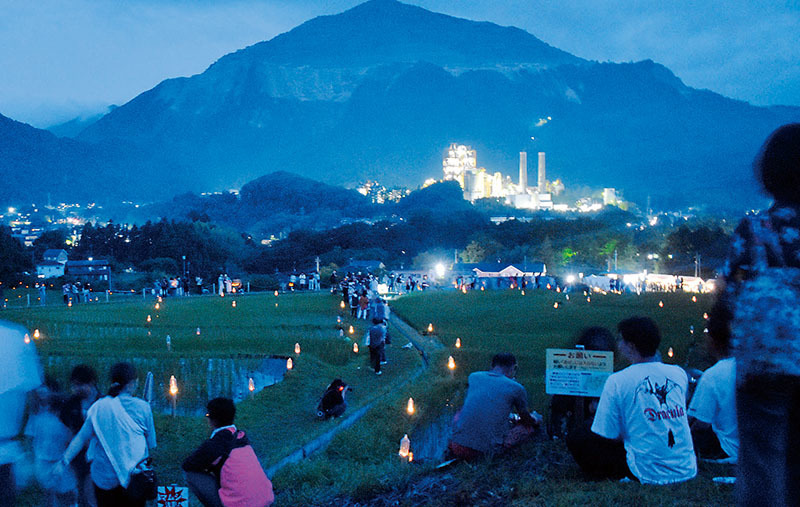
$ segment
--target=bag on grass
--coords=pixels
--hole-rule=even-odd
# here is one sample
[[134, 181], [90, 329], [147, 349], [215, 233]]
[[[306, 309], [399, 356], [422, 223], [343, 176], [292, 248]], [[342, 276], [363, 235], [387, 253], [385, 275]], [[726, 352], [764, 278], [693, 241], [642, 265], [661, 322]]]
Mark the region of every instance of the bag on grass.
[[152, 463], [152, 459], [148, 457], [140, 461], [132, 471], [127, 489], [128, 496], [137, 500], [151, 500], [155, 499], [157, 495], [158, 481]]

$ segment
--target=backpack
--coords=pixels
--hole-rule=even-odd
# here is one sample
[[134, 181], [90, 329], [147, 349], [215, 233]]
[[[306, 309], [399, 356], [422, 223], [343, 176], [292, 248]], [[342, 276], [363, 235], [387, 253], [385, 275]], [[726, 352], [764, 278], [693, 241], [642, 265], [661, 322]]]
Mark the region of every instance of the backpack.
[[219, 496], [222, 503], [225, 507], [265, 507], [271, 505], [274, 500], [274, 495], [271, 482], [266, 475], [253, 449], [245, 435], [244, 431], [238, 430], [233, 433], [233, 439], [227, 451], [222, 457], [222, 464], [219, 477]]
[[[770, 220], [757, 217], [746, 217], [747, 222], [751, 228], [752, 242], [748, 245], [751, 262], [751, 271], [737, 287], [732, 299], [731, 343], [737, 362], [738, 378], [743, 379], [747, 373], [759, 375], [770, 374], [800, 376], [800, 268], [787, 267], [777, 233], [773, 231]], [[778, 262], [770, 266], [767, 253], [768, 248]]]

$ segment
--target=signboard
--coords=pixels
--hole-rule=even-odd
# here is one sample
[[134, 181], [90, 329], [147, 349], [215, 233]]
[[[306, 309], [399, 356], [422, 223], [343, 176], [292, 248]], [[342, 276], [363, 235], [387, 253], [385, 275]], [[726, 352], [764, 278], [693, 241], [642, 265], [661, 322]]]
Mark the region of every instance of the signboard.
[[599, 397], [606, 380], [613, 371], [613, 352], [607, 351], [591, 351], [579, 349], [546, 349], [546, 393], [552, 395], [565, 395]]
[[189, 491], [188, 487], [182, 487], [174, 485], [169, 486], [159, 486], [157, 490], [156, 505], [159, 507], [189, 507]]

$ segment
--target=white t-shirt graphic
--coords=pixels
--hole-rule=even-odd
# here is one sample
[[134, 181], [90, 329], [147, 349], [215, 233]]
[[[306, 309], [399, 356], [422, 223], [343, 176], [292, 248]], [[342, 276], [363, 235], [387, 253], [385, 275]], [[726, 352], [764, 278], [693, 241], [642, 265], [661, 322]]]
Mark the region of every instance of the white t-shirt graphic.
[[642, 483], [666, 484], [684, 481], [696, 477], [697, 467], [686, 411], [686, 394], [688, 379], [684, 371], [679, 367], [658, 362], [637, 363], [610, 376], [605, 383], [591, 430], [604, 438], [623, 440], [629, 469]]
[[719, 361], [702, 375], [689, 408], [689, 415], [712, 425], [712, 429], [719, 439], [721, 448], [732, 458], [737, 459], [739, 444], [735, 397], [736, 364], [734, 358], [727, 358]]

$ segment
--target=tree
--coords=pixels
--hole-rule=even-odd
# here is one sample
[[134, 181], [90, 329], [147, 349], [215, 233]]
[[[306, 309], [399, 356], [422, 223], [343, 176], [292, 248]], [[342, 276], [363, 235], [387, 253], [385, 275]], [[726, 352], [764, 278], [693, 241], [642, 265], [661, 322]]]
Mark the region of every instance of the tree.
[[17, 282], [23, 273], [32, 269], [32, 263], [23, 246], [17, 239], [12, 237], [10, 231], [7, 227], [0, 227], [0, 282], [7, 286]]
[[483, 261], [486, 256], [486, 250], [479, 242], [472, 240], [463, 251], [458, 254], [462, 262], [467, 263], [478, 263]]

